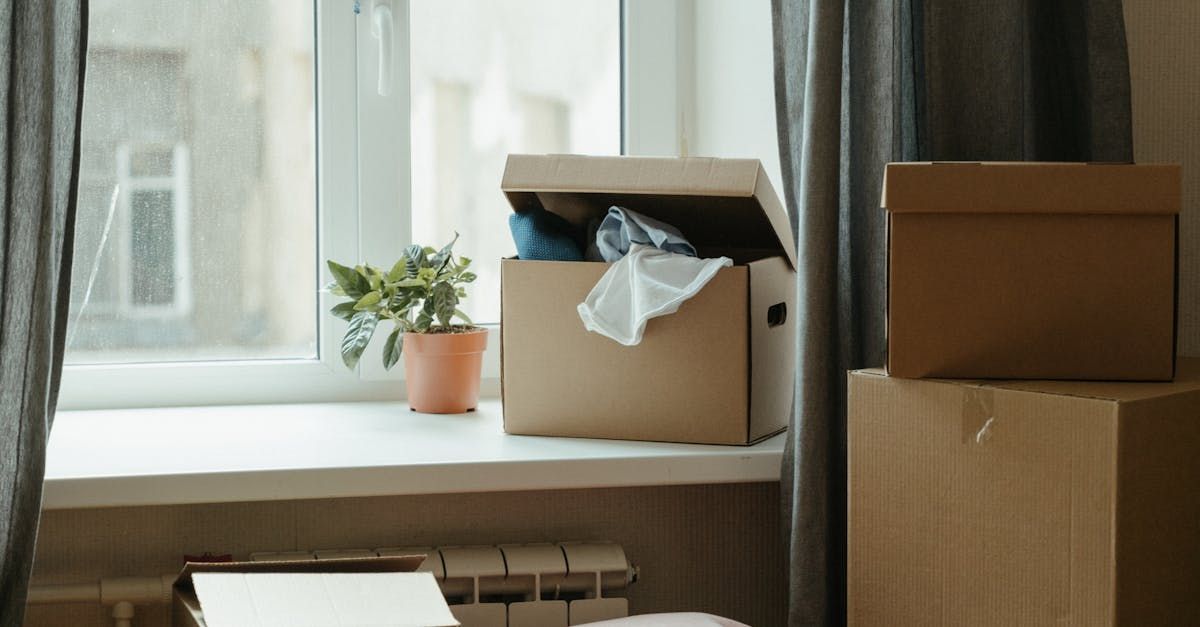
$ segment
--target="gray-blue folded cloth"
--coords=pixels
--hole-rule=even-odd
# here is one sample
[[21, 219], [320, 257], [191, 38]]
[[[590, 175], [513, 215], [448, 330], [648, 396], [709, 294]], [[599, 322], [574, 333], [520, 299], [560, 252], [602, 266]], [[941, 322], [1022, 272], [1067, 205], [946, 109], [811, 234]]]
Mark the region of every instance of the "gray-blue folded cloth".
[[696, 253], [695, 249], [675, 227], [621, 207], [612, 206], [598, 228], [595, 239], [596, 249], [602, 259], [608, 262], [614, 262], [625, 256], [633, 243], [651, 246], [667, 251], [694, 257]]
[[510, 214], [509, 221], [510, 229], [519, 258], [526, 260], [560, 261], [583, 261], [582, 252], [572, 236], [572, 226], [564, 218], [540, 208]]

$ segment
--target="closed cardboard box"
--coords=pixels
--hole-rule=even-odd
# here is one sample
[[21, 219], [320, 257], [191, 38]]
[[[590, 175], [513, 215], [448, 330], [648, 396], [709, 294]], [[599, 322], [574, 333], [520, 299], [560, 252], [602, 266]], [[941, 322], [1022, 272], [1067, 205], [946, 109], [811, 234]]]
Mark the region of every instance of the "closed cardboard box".
[[895, 163], [887, 165], [882, 202], [888, 213], [888, 373], [894, 376], [917, 377], [1113, 380], [1171, 380], [1174, 362], [1176, 297], [1177, 218], [1180, 205], [1180, 171], [1178, 165], [1125, 165], [1070, 163]]
[[1181, 360], [1175, 383], [997, 382], [899, 379], [874, 369], [849, 374], [848, 456], [848, 607], [851, 626], [1059, 625], [1088, 627], [1200, 625], [1200, 360]]
[[744, 445], [784, 430], [790, 414], [795, 363], [795, 250], [785, 210], [757, 160], [686, 158], [593, 157], [568, 155], [510, 155], [501, 187], [516, 212], [542, 207], [579, 226], [602, 217], [611, 206], [620, 206], [678, 227], [703, 257], [729, 256], [734, 261], [674, 314], [650, 320], [640, 345], [628, 347], [585, 329], [576, 309], [610, 265], [605, 263], [540, 261], [509, 259], [502, 261], [502, 389], [505, 431], [515, 434], [565, 436]]

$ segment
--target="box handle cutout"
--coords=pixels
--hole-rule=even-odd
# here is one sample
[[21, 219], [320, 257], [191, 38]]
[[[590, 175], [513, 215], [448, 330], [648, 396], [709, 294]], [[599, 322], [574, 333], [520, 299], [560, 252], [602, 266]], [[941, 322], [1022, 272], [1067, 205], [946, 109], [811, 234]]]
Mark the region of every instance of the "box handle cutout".
[[787, 317], [786, 303], [782, 303], [782, 302], [769, 307], [767, 313], [767, 319], [768, 327], [774, 327], [782, 325], [786, 321]]

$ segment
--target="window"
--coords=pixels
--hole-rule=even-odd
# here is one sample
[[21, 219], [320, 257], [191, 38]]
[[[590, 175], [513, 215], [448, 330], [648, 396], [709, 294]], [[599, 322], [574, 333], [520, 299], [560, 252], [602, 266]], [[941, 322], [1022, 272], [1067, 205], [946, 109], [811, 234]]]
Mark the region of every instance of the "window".
[[413, 0], [410, 6], [411, 22], [412, 220], [415, 240], [431, 245], [449, 240], [457, 230], [462, 236], [457, 248], [473, 260], [478, 279], [463, 309], [476, 321], [499, 322], [499, 259], [514, 254], [506, 219], [512, 211], [498, 187], [506, 156], [513, 152], [621, 154], [620, 5], [612, 0]]
[[[399, 368], [387, 374], [369, 353], [356, 373], [342, 368], [337, 348], [345, 324], [326, 314], [330, 297], [320, 294], [324, 258], [388, 264], [410, 240], [436, 245], [461, 232], [459, 252], [475, 259], [479, 277], [464, 307], [477, 322], [499, 322], [499, 258], [513, 253], [506, 223], [510, 210], [498, 185], [509, 152], [571, 152], [618, 155], [623, 147], [661, 154], [675, 152], [680, 127], [676, 94], [679, 59], [671, 53], [679, 27], [675, 3], [621, 3], [616, 0], [318, 0], [311, 2], [173, 0], [169, 10], [147, 0], [93, 0], [90, 10], [88, 68], [85, 86], [81, 168], [66, 368], [60, 405], [64, 408], [394, 398], [403, 393]], [[490, 354], [484, 377], [498, 375], [498, 357]]]
[[275, 4], [266, 1], [227, 3], [177, 2], [180, 10], [156, 10], [147, 3], [113, 1], [92, 4], [82, 134], [81, 180], [67, 364], [109, 364], [271, 358], [310, 358], [316, 355], [317, 321], [315, 294], [296, 287], [314, 283], [316, 234], [313, 13], [300, 11], [286, 19], [271, 19]]
[[189, 189], [187, 184], [189, 169], [186, 145], [133, 147], [125, 143], [117, 151], [118, 182], [114, 191], [120, 208], [119, 212], [127, 221], [119, 231], [126, 236], [116, 260], [120, 267], [117, 272], [123, 286], [121, 314], [131, 317], [175, 318], [189, 315], [191, 302]]
[[[126, 346], [136, 345], [134, 325], [150, 319], [168, 319], [188, 314], [191, 299], [189, 258], [188, 175], [187, 149], [183, 144], [135, 146], [120, 144], [113, 160], [116, 167], [115, 185], [110, 185], [110, 177], [83, 170], [80, 181], [80, 214], [87, 227], [79, 229], [79, 249], [95, 253], [77, 265], [77, 271], [86, 268], [86, 275], [75, 282], [75, 324], [71, 343], [78, 359], [116, 359], [103, 356], [103, 338], [122, 337]], [[81, 325], [85, 328], [81, 343], [76, 343]], [[114, 220], [122, 221], [113, 229]]]

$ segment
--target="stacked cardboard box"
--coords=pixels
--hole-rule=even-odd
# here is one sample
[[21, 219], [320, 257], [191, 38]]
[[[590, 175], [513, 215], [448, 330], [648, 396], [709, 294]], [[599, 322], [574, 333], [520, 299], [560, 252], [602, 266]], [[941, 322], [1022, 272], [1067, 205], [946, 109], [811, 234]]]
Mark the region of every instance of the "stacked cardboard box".
[[[889, 211], [889, 371], [867, 370], [849, 373], [848, 605], [850, 625], [1200, 625], [1200, 360], [1180, 359], [1174, 371], [1176, 231], [1180, 177], [1177, 166], [1057, 164], [892, 164], [886, 173], [884, 203]], [[978, 380], [920, 379], [902, 377], [974, 377]], [[1086, 382], [1083, 378], [1142, 382]]]

